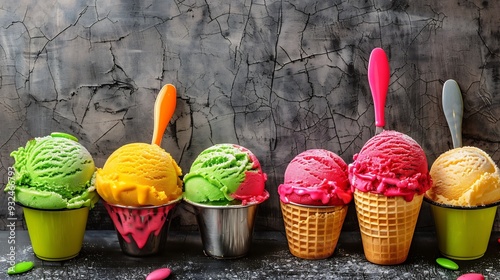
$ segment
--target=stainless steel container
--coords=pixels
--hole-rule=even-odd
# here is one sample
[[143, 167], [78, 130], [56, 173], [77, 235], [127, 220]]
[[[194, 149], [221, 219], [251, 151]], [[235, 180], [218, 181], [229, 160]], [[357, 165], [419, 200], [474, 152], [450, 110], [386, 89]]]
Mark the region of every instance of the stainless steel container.
[[248, 253], [251, 246], [254, 224], [258, 203], [245, 205], [238, 205], [218, 206], [195, 203], [185, 199], [184, 200], [193, 207], [199, 227], [205, 254], [212, 257], [220, 259], [226, 259], [239, 258], [244, 256]]
[[140, 257], [157, 254], [164, 246], [166, 239], [170, 221], [170, 215], [171, 211], [178, 203], [181, 200], [179, 199], [170, 203], [158, 206], [131, 207], [109, 204], [104, 201], [104, 205], [108, 212], [114, 224], [122, 252], [128, 255], [136, 257]]

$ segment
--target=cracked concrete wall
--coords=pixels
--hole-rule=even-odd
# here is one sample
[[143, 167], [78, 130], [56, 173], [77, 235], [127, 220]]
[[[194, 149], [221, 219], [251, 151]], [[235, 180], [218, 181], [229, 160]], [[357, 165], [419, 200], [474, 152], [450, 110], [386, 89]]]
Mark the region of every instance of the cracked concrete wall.
[[[448, 79], [456, 79], [462, 90], [465, 107], [463, 126], [464, 145], [474, 145], [487, 151], [498, 164], [500, 157], [500, 93], [499, 4], [495, 1], [387, 1], [326, 1], [318, 0], [246, 1], [190, 0], [184, 1], [132, 0], [110, 1], [38, 1], [4, 1], [0, 9], [0, 177], [5, 185], [8, 180], [8, 168], [14, 163], [8, 154], [32, 137], [43, 136], [55, 130], [73, 133], [90, 151], [99, 167], [117, 147], [130, 142], [149, 142], [152, 136], [153, 117], [152, 110], [156, 95], [163, 84], [172, 82], [178, 89], [177, 109], [165, 134], [162, 146], [175, 158], [186, 173], [197, 154], [212, 144], [226, 142], [237, 143], [250, 149], [258, 156], [269, 179], [266, 185], [272, 197], [260, 207], [256, 226], [269, 229], [281, 229], [283, 225], [276, 191], [288, 162], [301, 151], [312, 148], [324, 148], [336, 152], [347, 162], [374, 133], [373, 105], [367, 79], [368, 56], [373, 48], [382, 47], [388, 52], [391, 69], [391, 78], [386, 110], [387, 128], [407, 133], [422, 145], [431, 164], [438, 155], [452, 147], [451, 138], [441, 107], [442, 83]], [[113, 228], [101, 204], [91, 212], [88, 228]], [[179, 207], [174, 225], [193, 226], [196, 221], [186, 208]], [[417, 230], [425, 230], [433, 227], [428, 205], [424, 204]], [[354, 207], [350, 207], [344, 230], [357, 230]], [[2, 206], [0, 229], [5, 229], [7, 210]], [[0, 205], [8, 205], [6, 193], [0, 192]], [[18, 223], [23, 227], [22, 212], [18, 208]]]

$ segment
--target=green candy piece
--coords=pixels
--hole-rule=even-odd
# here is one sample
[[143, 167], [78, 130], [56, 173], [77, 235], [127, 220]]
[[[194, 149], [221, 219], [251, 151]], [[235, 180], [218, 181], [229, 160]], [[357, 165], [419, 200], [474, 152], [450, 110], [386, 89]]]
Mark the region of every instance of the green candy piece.
[[18, 274], [26, 272], [30, 270], [34, 267], [34, 263], [30, 261], [24, 261], [26, 262], [21, 262], [16, 264], [13, 266], [8, 268], [7, 273], [10, 275]]
[[77, 138], [74, 136], [70, 134], [59, 132], [53, 132], [49, 135], [52, 137], [66, 138], [72, 140], [76, 142], [78, 142], [78, 138]]
[[458, 270], [459, 267], [458, 264], [451, 260], [446, 258], [437, 258], [436, 261], [439, 265], [445, 268], [452, 270]]

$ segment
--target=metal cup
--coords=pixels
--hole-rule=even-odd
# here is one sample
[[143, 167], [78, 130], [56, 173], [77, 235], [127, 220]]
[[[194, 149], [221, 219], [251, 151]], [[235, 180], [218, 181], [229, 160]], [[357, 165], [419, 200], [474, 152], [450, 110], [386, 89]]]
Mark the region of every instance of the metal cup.
[[128, 255], [136, 257], [140, 257], [152, 255], [159, 253], [164, 247], [170, 222], [170, 214], [172, 209], [177, 205], [181, 198], [167, 204], [156, 206], [130, 207], [111, 204], [104, 202], [104, 205], [114, 224], [122, 252]]
[[236, 205], [218, 206], [195, 203], [185, 199], [184, 200], [193, 207], [197, 220], [200, 231], [205, 254], [218, 259], [231, 259], [243, 257], [247, 254], [250, 248], [251, 244], [254, 224], [258, 203], [243, 205]]

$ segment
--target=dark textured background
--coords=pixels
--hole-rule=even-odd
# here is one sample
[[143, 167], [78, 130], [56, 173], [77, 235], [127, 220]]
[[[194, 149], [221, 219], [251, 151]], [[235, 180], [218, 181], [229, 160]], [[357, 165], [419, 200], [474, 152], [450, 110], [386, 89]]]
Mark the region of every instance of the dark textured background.
[[[230, 142], [246, 146], [257, 155], [269, 177], [267, 186], [272, 196], [259, 209], [257, 226], [262, 229], [279, 229], [283, 227], [277, 190], [287, 164], [299, 152], [312, 148], [324, 148], [336, 152], [347, 162], [374, 133], [373, 105], [367, 79], [367, 65], [370, 52], [375, 47], [384, 47], [390, 60], [391, 78], [386, 110], [387, 128], [407, 133], [420, 143], [426, 152], [430, 165], [439, 154], [451, 148], [451, 138], [441, 107], [442, 83], [448, 79], [456, 79], [461, 88], [465, 106], [463, 127], [464, 145], [474, 145], [487, 151], [498, 164], [500, 157], [500, 93], [500, 48], [500, 4], [496, 1], [430, 1], [326, 1], [322, 0], [274, 1], [197, 1], [131, 1], [36, 1], [3, 1], [0, 10], [0, 177], [3, 186], [8, 182], [8, 168], [14, 163], [8, 155], [31, 138], [57, 131], [72, 133], [89, 149], [99, 167], [115, 149], [128, 142], [151, 142], [153, 122], [152, 108], [156, 95], [163, 84], [172, 83], [177, 87], [178, 95], [176, 112], [165, 134], [162, 146], [178, 161], [185, 174], [198, 153], [212, 144]], [[111, 223], [100, 203], [91, 213], [88, 229], [112, 229]], [[173, 226], [193, 227], [196, 222], [186, 206], [177, 208]], [[424, 203], [417, 230], [433, 229], [429, 206]], [[6, 229], [7, 195], [0, 191], [0, 229]], [[354, 207], [350, 207], [344, 230], [357, 230]], [[23, 227], [22, 211], [17, 209], [17, 224]]]

